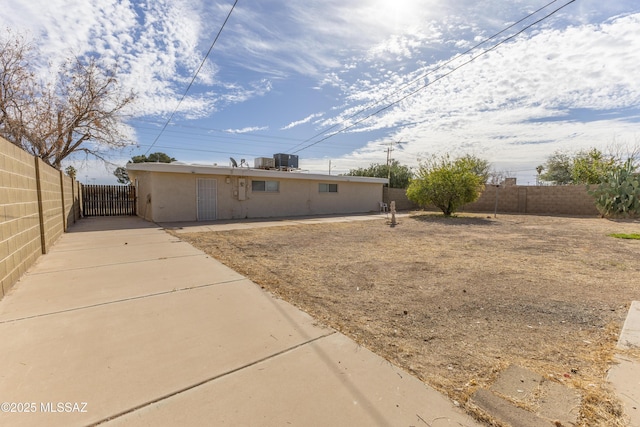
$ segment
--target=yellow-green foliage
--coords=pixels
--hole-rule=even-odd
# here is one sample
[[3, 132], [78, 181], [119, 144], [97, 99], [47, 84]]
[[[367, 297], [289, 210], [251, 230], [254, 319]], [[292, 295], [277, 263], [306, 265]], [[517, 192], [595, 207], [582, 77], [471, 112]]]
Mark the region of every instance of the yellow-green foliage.
[[484, 189], [485, 177], [479, 171], [478, 165], [486, 165], [486, 161], [470, 156], [466, 156], [452, 160], [447, 154], [439, 158], [434, 156], [420, 165], [416, 178], [412, 180], [407, 190], [407, 197], [421, 206], [433, 205], [439, 208], [446, 216], [450, 216], [465, 204], [475, 201]]

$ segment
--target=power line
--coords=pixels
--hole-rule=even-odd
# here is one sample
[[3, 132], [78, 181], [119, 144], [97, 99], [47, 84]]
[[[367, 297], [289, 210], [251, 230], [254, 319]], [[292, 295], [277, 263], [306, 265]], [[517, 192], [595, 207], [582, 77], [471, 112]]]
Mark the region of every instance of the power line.
[[217, 41], [221, 34], [228, 21], [238, 2], [238, 0], [235, 0], [222, 25], [202, 61], [200, 65], [196, 71], [193, 77], [179, 101], [176, 107], [173, 111], [170, 116], [153, 142], [145, 153], [146, 156], [160, 138], [166, 128], [173, 118], [194, 82]]
[[[296, 138], [277, 136], [263, 134], [252, 132], [235, 132], [231, 130], [227, 130], [200, 126], [188, 125], [180, 123], [175, 123], [171, 126], [183, 128], [203, 131], [211, 133], [215, 132], [224, 134], [229, 136], [222, 136], [219, 138], [226, 138], [233, 139], [234, 137], [249, 136], [260, 138], [282, 140], [287, 140], [295, 142], [301, 141], [301, 138]], [[130, 121], [133, 122], [138, 122], [153, 125], [161, 124], [158, 121], [136, 118]], [[151, 127], [146, 127], [147, 130], [156, 129]], [[141, 128], [141, 125], [136, 127]]]
[[517, 21], [490, 37], [486, 38], [472, 47], [447, 61], [430, 71], [421, 75], [380, 99], [362, 108], [345, 119], [341, 122], [334, 125], [307, 139], [301, 143], [289, 149], [293, 150], [299, 146], [316, 138], [326, 133], [367, 110], [374, 107], [394, 95], [404, 90], [419, 81], [427, 77], [445, 67], [459, 58], [471, 52], [491, 40], [495, 38], [543, 10], [560, 0], [554, 0], [529, 14], [525, 17]]
[[[473, 57], [440, 76], [418, 88], [410, 92], [399, 99], [373, 112], [343, 128], [336, 132], [330, 134], [321, 139], [294, 151], [292, 153], [297, 153], [313, 146], [347, 130], [384, 111], [423, 90], [472, 62], [476, 59], [494, 50], [501, 45], [513, 39], [527, 30], [553, 15], [577, 0], [570, 0], [570, 1], [537, 20], [510, 36], [502, 40], [491, 47]], [[458, 56], [417, 79], [382, 99], [387, 99], [392, 95], [397, 93], [404, 89], [416, 81], [421, 79], [439, 70], [454, 60], [461, 56]], [[517, 22], [521, 22], [536, 13], [559, 0], [555, 0]], [[372, 107], [366, 107], [355, 114], [342, 121], [340, 124], [344, 124], [350, 119]], [[506, 30], [505, 29], [467, 51], [469, 52], [487, 41], [492, 39]], [[339, 125], [337, 124], [315, 136], [311, 137], [305, 143], [323, 134]], [[380, 100], [372, 105], [374, 106], [380, 103]], [[513, 24], [507, 28], [513, 27]]]

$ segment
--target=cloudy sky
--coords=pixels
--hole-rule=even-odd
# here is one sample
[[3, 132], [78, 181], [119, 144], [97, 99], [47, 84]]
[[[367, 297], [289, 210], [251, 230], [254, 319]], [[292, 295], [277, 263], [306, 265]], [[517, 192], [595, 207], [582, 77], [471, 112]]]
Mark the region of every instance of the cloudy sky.
[[[98, 55], [105, 64], [118, 64], [120, 82], [137, 93], [137, 102], [127, 113], [132, 146], [111, 154], [113, 164], [122, 164], [133, 155], [163, 151], [183, 162], [228, 165], [230, 157], [249, 161], [279, 153], [298, 154], [301, 168], [315, 172], [337, 173], [386, 161], [388, 147], [393, 158], [412, 167], [429, 154], [474, 154], [491, 161], [495, 169], [512, 173], [520, 184], [535, 183], [535, 167], [556, 150], [574, 151], [640, 143], [640, 3], [636, 0], [603, 1], [599, 0], [551, 1], [547, 0], [286, 0], [239, 0], [206, 60], [202, 63], [232, 6], [233, 0], [3, 0], [0, 25], [30, 37], [51, 68], [70, 55]], [[110, 183], [109, 168], [89, 163], [78, 173], [82, 180]], [[194, 84], [183, 96], [198, 69]]]

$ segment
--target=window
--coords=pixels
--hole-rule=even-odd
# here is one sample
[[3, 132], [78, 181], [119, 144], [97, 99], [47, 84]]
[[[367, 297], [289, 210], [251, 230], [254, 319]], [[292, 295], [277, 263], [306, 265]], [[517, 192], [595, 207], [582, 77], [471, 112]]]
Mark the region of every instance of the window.
[[252, 192], [279, 192], [279, 181], [260, 181], [252, 180]]
[[319, 186], [319, 192], [326, 192], [337, 193], [338, 191], [338, 184], [332, 184], [320, 183]]

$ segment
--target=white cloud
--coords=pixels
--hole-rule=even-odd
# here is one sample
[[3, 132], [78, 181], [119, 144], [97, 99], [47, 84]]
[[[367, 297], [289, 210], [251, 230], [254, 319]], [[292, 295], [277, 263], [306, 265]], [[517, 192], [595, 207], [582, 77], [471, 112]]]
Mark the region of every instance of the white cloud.
[[253, 127], [249, 127], [238, 129], [226, 129], [225, 132], [236, 134], [240, 134], [268, 130], [268, 126], [264, 126], [260, 127], [256, 126], [251, 126]]
[[[0, 25], [29, 32], [36, 40], [44, 59], [54, 65], [70, 54], [94, 54], [119, 67], [121, 81], [138, 92], [139, 102], [132, 115], [167, 116], [177, 109], [173, 122], [216, 117], [214, 128], [234, 126], [244, 133], [277, 128], [303, 140], [328, 126], [353, 124], [363, 106], [369, 114], [426, 83], [424, 74], [547, 2], [526, 0], [496, 1], [461, 0], [454, 2], [430, 0], [308, 0], [240, 2], [188, 95], [177, 105], [230, 8], [230, 2], [195, 0], [92, 0], [4, 0], [3, 7], [13, 13], [0, 15]], [[584, 147], [607, 142], [614, 138], [631, 139], [640, 132], [638, 120], [622, 116], [576, 119], [576, 109], [617, 112], [640, 105], [640, 84], [635, 77], [640, 58], [640, 14], [635, 1], [580, 0], [516, 39], [347, 131], [301, 152], [301, 161], [315, 162], [324, 170], [329, 157], [337, 164], [359, 166], [386, 160], [380, 148], [390, 141], [404, 140], [404, 148], [395, 152], [395, 157], [414, 165], [418, 155], [429, 152], [476, 150], [497, 163], [539, 162], [557, 147]], [[252, 126], [260, 108], [268, 109], [270, 126]], [[450, 66], [427, 77], [432, 80], [466, 59], [458, 57]], [[218, 125], [229, 110], [236, 114], [228, 124]], [[252, 142], [255, 151], [274, 150]], [[298, 120], [300, 110], [309, 115]]]
[[[388, 129], [392, 132], [385, 140], [404, 140], [407, 147], [402, 155], [411, 164], [420, 153], [431, 152], [477, 150], [496, 162], [505, 159], [521, 162], [533, 159], [540, 162], [558, 147], [581, 149], [605, 144], [617, 136], [628, 140], [640, 131], [637, 120], [629, 122], [619, 119], [582, 122], [574, 120], [569, 113], [574, 109], [617, 110], [640, 105], [640, 82], [635, 77], [635, 70], [640, 62], [640, 39], [636, 35], [640, 22], [640, 13], [616, 18], [602, 24], [586, 24], [561, 30], [545, 29], [530, 37], [522, 37], [491, 52], [380, 114], [372, 117], [348, 132]], [[368, 80], [357, 80], [348, 87], [347, 95], [353, 104], [338, 115], [323, 122], [324, 127], [339, 124], [346, 127], [354, 121], [351, 116], [368, 103], [377, 102], [395, 89], [433, 68], [426, 67], [407, 74], [382, 72]], [[361, 149], [344, 155], [351, 158], [372, 153], [380, 161], [379, 144], [375, 140]], [[366, 112], [368, 113], [383, 107], [419, 86], [413, 85]], [[560, 119], [564, 116], [567, 120], [547, 121], [535, 119], [555, 118]], [[451, 65], [462, 64], [463, 57]], [[312, 150], [319, 153], [321, 143]], [[347, 81], [349, 76], [341, 76], [342, 81]], [[438, 73], [450, 71], [450, 67]]]
[[[33, 40], [43, 58], [47, 60], [45, 71], [55, 68], [70, 56], [97, 55], [107, 66], [117, 66], [120, 83], [136, 91], [138, 102], [131, 114], [138, 115], [160, 115], [172, 112], [201, 64], [205, 53], [208, 49], [216, 29], [211, 25], [213, 17], [220, 21], [228, 11], [228, 5], [221, 9], [208, 3], [191, 2], [186, 0], [142, 2], [123, 0], [98, 0], [89, 2], [77, 0], [35, 0], [28, 2], [9, 0], [5, 10], [12, 10], [12, 14], [0, 16], [0, 24], [24, 33]], [[192, 90], [185, 98], [178, 111], [191, 118], [205, 116], [212, 113], [221, 104], [239, 103], [268, 92], [270, 83], [264, 81], [235, 83], [231, 88], [217, 78], [219, 68], [211, 57], [203, 65], [194, 84], [220, 88], [215, 98], [199, 95]]]
[[286, 130], [291, 129], [302, 124], [305, 124], [310, 122], [314, 119], [321, 117], [325, 114], [323, 113], [314, 113], [300, 120], [296, 121], [294, 121], [285, 126], [280, 129], [282, 130]]

